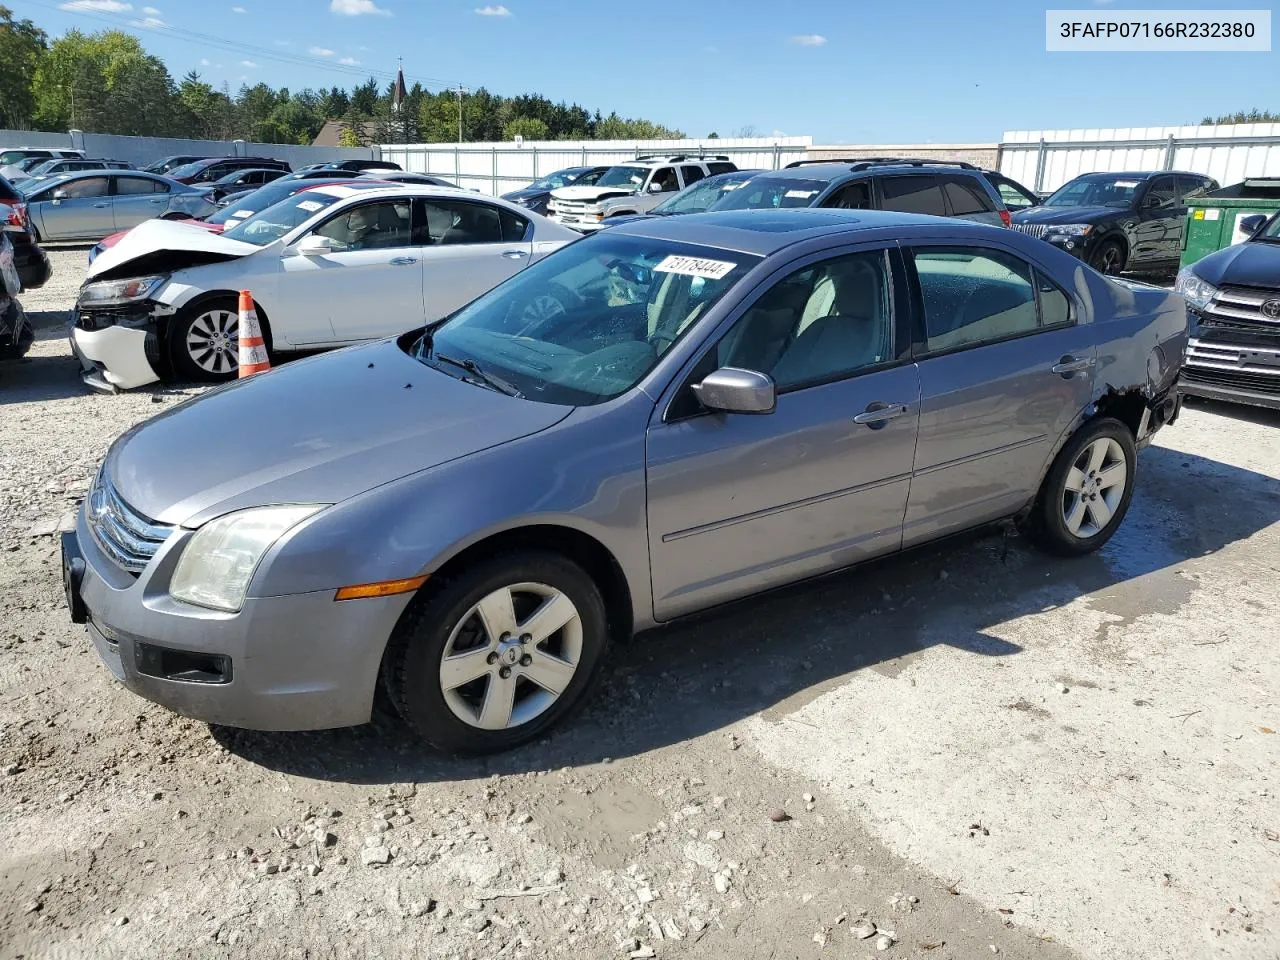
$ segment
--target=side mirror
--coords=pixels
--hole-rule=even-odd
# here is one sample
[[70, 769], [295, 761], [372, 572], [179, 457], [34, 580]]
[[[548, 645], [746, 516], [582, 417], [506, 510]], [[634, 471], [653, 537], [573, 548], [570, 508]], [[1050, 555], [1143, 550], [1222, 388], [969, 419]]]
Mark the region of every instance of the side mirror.
[[1259, 231], [1269, 218], [1266, 214], [1253, 214], [1240, 218], [1238, 225], [1239, 230], [1251, 237]]
[[304, 256], [323, 256], [332, 252], [333, 248], [332, 240], [327, 236], [312, 234], [303, 238], [298, 244], [297, 252]]
[[68, 197], [63, 189], [55, 190], [52, 196], [52, 203], [56, 205]]
[[662, 184], [656, 181], [651, 181], [647, 189], [651, 193], [658, 193], [663, 192]]
[[692, 388], [699, 401], [708, 409], [721, 412], [748, 414], [770, 414], [776, 409], [776, 386], [771, 377], [760, 372], [730, 367], [724, 367], [714, 371]]

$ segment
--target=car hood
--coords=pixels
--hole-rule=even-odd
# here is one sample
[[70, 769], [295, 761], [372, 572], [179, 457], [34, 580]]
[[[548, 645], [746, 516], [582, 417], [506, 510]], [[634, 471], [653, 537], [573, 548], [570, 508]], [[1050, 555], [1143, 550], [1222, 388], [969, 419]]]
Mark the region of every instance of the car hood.
[[1124, 208], [1106, 207], [1059, 207], [1037, 206], [1011, 214], [1014, 224], [1036, 224], [1049, 225], [1082, 223], [1095, 224], [1107, 219], [1124, 215], [1131, 212]]
[[261, 247], [227, 238], [219, 231], [201, 228], [183, 222], [154, 219], [135, 226], [118, 242], [95, 259], [88, 272], [88, 279], [106, 279], [142, 275], [152, 272], [168, 272], [198, 265], [243, 257], [261, 251]]
[[194, 526], [225, 513], [254, 506], [287, 503], [335, 503], [396, 479], [544, 430], [566, 417], [573, 408], [519, 399], [456, 379], [408, 356], [395, 341], [381, 341], [305, 359], [210, 391], [132, 429], [114, 443], [104, 470], [126, 503], [161, 523]]
[[1224, 284], [1261, 287], [1280, 288], [1280, 243], [1265, 241], [1250, 241], [1230, 246], [1207, 256], [1196, 262], [1192, 268], [1193, 272], [1207, 282], [1217, 286]]
[[616, 186], [568, 186], [551, 191], [551, 196], [556, 199], [575, 201], [594, 201], [617, 197], [630, 196], [637, 192], [636, 188]]
[[540, 198], [549, 195], [550, 191], [542, 189], [525, 188], [525, 189], [510, 192], [502, 194], [502, 198], [511, 201], [534, 199]]

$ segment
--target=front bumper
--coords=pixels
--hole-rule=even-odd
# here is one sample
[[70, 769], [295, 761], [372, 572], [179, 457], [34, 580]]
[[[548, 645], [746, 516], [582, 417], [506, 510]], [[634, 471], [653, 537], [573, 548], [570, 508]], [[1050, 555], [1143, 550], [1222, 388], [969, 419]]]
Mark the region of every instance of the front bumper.
[[149, 330], [116, 326], [93, 331], [73, 327], [71, 332], [72, 352], [80, 360], [85, 373], [84, 380], [92, 387], [110, 390], [135, 388], [161, 379], [148, 357], [147, 339]]
[[580, 219], [576, 217], [563, 217], [556, 213], [548, 214], [549, 219], [567, 228], [583, 233], [592, 233], [600, 229], [605, 225], [603, 221]]
[[74, 534], [67, 535], [68, 566], [75, 569], [67, 601], [86, 618], [87, 632], [98, 653], [115, 678], [135, 694], [190, 718], [214, 724], [268, 731], [312, 730], [357, 725], [369, 721], [384, 646], [411, 595], [405, 594], [383, 598], [336, 602], [332, 591], [248, 599], [240, 613], [230, 614], [182, 604], [168, 596], [168, 583], [190, 532], [177, 529], [136, 579], [109, 560], [92, 538], [82, 505]]
[[1280, 342], [1273, 338], [1257, 338], [1255, 342], [1232, 342], [1204, 337], [1192, 337], [1180, 381], [1180, 390], [1185, 394], [1223, 401], [1280, 409]]

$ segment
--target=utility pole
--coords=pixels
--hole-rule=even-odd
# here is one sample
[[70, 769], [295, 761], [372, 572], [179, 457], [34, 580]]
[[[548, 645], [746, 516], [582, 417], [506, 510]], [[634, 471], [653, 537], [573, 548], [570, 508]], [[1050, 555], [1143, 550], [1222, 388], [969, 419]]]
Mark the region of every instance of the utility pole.
[[458, 98], [458, 142], [460, 145], [463, 141], [463, 100], [464, 88], [460, 83], [456, 90]]

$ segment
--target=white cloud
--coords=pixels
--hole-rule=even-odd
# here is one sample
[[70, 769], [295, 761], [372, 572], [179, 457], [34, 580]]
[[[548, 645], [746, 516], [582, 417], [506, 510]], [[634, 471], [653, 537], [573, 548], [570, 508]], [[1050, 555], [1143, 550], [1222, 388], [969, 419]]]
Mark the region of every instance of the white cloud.
[[508, 17], [512, 15], [510, 10], [504, 5], [485, 5], [487, 6], [475, 8], [474, 12], [479, 15], [489, 17]]
[[825, 45], [827, 42], [827, 37], [817, 34], [807, 34], [803, 35], [795, 35], [790, 37], [788, 42], [794, 45], [814, 47]]
[[154, 16], [150, 16], [132, 21], [133, 26], [149, 29], [158, 29], [167, 26], [164, 20]]
[[230, 11], [237, 14], [246, 14], [247, 10], [242, 6], [233, 6]]
[[311, 46], [308, 51], [310, 55], [320, 57], [332, 57], [335, 52], [331, 49], [318, 46]]
[[341, 15], [350, 16], [370, 15], [391, 16], [391, 12], [376, 5], [375, 0], [331, 0], [330, 7], [331, 12]]
[[70, 11], [87, 11], [117, 13], [126, 12], [132, 10], [132, 4], [118, 0], [71, 0], [60, 5], [60, 9]]
[[248, 59], [240, 61], [240, 65], [247, 68], [254, 69], [258, 67], [257, 63], [251, 60]]
[[206, 68], [212, 66], [212, 62], [206, 58], [202, 58], [199, 62], [199, 65]]
[[352, 57], [341, 57], [337, 62], [342, 65], [351, 66], [356, 66], [360, 65], [360, 61]]
[[159, 16], [162, 12], [154, 6], [144, 6], [141, 11], [143, 14], [153, 16]]

